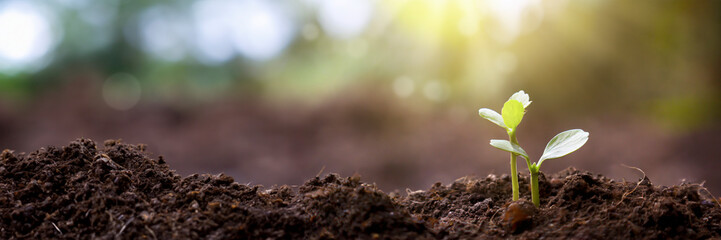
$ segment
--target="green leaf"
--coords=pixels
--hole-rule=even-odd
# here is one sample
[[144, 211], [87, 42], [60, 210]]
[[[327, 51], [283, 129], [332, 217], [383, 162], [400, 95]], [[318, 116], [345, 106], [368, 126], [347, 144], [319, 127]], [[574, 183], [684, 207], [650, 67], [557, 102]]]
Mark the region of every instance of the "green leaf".
[[494, 123], [499, 126], [503, 127], [505, 130], [506, 126], [504, 123], [503, 118], [500, 113], [498, 113], [493, 110], [486, 108], [480, 108], [478, 112], [480, 116]]
[[525, 110], [522, 103], [516, 100], [511, 99], [506, 102], [503, 107], [502, 112], [502, 116], [505, 126], [511, 131], [515, 131], [516, 128], [520, 123], [523, 117]]
[[546, 147], [542, 156], [538, 163], [539, 168], [543, 161], [547, 159], [553, 159], [562, 157], [571, 153], [577, 150], [584, 145], [587, 141], [589, 137], [589, 133], [584, 131], [580, 129], [571, 129], [558, 134], [550, 140]]
[[510, 100], [516, 100], [523, 104], [523, 107], [524, 109], [528, 107], [531, 103], [529, 95], [527, 94], [522, 90], [520, 90], [512, 95], [509, 99]]
[[518, 145], [511, 142], [507, 140], [502, 140], [494, 139], [490, 141], [490, 145], [499, 149], [516, 154], [517, 154], [524, 157], [524, 158], [528, 160], [529, 158], [528, 154]]

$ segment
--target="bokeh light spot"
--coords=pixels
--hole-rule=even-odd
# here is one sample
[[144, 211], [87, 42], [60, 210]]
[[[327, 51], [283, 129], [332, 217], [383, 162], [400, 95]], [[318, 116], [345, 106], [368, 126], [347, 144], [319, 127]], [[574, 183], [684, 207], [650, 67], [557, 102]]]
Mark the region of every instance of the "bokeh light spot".
[[216, 64], [225, 62], [233, 58], [236, 54], [232, 40], [233, 20], [232, 18], [233, 14], [228, 6], [233, 3], [226, 0], [209, 0], [207, 1], [199, 1], [194, 4], [192, 10], [195, 27], [195, 43], [197, 48], [196, 57], [201, 61], [208, 64]]
[[243, 55], [251, 59], [260, 61], [267, 60], [281, 53], [293, 38], [295, 28], [292, 21], [278, 6], [266, 1], [250, 0], [246, 0], [238, 3], [234, 9], [236, 18], [234, 21], [233, 41], [237, 50]]
[[321, 2], [319, 13], [319, 20], [325, 32], [332, 37], [339, 39], [348, 39], [356, 36], [363, 32], [371, 18], [373, 11], [372, 2], [367, 0], [326, 0]]
[[448, 90], [446, 86], [440, 81], [431, 81], [427, 83], [426, 83], [423, 89], [424, 96], [428, 99], [430, 100], [439, 102], [444, 100], [447, 99], [448, 95]]
[[102, 87], [102, 96], [107, 105], [116, 110], [128, 110], [135, 106], [140, 100], [142, 89], [138, 79], [127, 73], [117, 73], [108, 78], [104, 83]]
[[189, 32], [183, 17], [174, 12], [170, 8], [159, 6], [154, 6], [144, 11], [139, 18], [140, 42], [141, 48], [155, 57], [167, 61], [178, 61], [185, 57], [186, 51], [186, 44], [183, 40], [188, 38]]
[[402, 98], [404, 98], [408, 97], [413, 93], [415, 89], [415, 85], [414, 81], [410, 78], [406, 76], [402, 76], [394, 80], [393, 85], [393, 90], [396, 95]]
[[30, 65], [35, 64], [53, 48], [57, 40], [53, 33], [49, 19], [43, 13], [39, 8], [26, 2], [10, 1], [8, 2], [0, 2], [0, 70], [5, 69], [17, 69], [26, 68]]

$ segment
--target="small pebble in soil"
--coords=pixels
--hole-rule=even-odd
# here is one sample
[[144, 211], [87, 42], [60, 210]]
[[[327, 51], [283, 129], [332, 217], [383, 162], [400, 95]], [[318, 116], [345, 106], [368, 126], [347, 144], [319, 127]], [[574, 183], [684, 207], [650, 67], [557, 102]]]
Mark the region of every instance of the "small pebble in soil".
[[505, 224], [510, 232], [515, 233], [519, 233], [524, 231], [528, 229], [532, 226], [532, 216], [536, 213], [536, 209], [532, 202], [522, 199], [518, 200], [509, 204], [504, 213], [503, 218]]

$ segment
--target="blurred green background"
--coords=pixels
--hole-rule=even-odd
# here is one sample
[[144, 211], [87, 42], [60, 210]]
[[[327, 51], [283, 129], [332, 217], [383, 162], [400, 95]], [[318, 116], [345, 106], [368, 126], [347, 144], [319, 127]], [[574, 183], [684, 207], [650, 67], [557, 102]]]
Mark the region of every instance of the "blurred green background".
[[240, 181], [262, 184], [298, 184], [321, 171], [360, 174], [383, 189], [424, 188], [437, 181], [445, 183], [466, 175], [507, 174], [507, 155], [488, 146], [488, 138], [504, 138], [504, 132], [476, 115], [478, 108], [487, 107], [498, 110], [511, 93], [521, 89], [529, 93], [533, 102], [517, 137], [531, 155], [539, 156], [546, 141], [556, 133], [569, 128], [583, 128], [591, 133], [590, 142], [577, 153], [556, 161], [541, 171], [552, 172], [571, 166], [634, 182], [640, 176], [620, 163], [643, 168], [655, 184], [676, 184], [683, 181], [706, 182], [714, 192], [721, 191], [721, 178], [711, 170], [717, 169], [721, 110], [721, 5], [720, 1], [480, 0], [441, 1], [437, 0], [307, 0], [285, 1], [235, 0], [126, 1], [114, 0], [0, 0], [0, 147], [29, 152], [47, 145], [63, 145], [80, 136], [101, 140], [121, 137], [127, 142], [148, 144], [153, 154], [162, 155], [181, 175], [197, 172], [227, 172]]

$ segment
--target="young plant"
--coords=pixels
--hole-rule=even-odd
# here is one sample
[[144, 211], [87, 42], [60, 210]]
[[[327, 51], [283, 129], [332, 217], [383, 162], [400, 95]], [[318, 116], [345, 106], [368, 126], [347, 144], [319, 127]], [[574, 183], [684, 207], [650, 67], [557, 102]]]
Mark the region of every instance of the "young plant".
[[[504, 104], [502, 111], [502, 115], [488, 108], [483, 108], [479, 109], [479, 115], [488, 120], [505, 129], [509, 137], [510, 143], [518, 145], [518, 142], [516, 136], [516, 130], [522, 119], [525, 113], [525, 109], [531, 102], [528, 95], [522, 90], [515, 93]], [[511, 168], [512, 190], [512, 198], [514, 202], [519, 199], [519, 189], [517, 169], [517, 165], [516, 161], [519, 153], [511, 152], [510, 162]]]
[[[559, 158], [569, 154], [577, 150], [585, 144], [589, 137], [589, 133], [579, 129], [573, 129], [559, 133], [549, 141], [541, 157], [538, 162], [531, 163], [528, 155], [520, 146], [513, 135], [511, 141], [505, 140], [491, 140], [490, 145], [505, 151], [509, 152], [514, 156], [521, 156], [525, 158], [529, 171], [531, 179], [531, 183], [532, 201], [536, 207], [540, 207], [540, 201], [538, 181], [538, 175], [540, 171], [540, 166], [545, 160]], [[506, 114], [502, 115], [505, 121]], [[529, 95], [525, 95], [526, 101]], [[517, 181], [513, 183], [517, 185]], [[523, 91], [518, 92], [523, 94]], [[517, 200], [515, 197], [513, 201]], [[506, 107], [504, 106], [504, 112]]]

